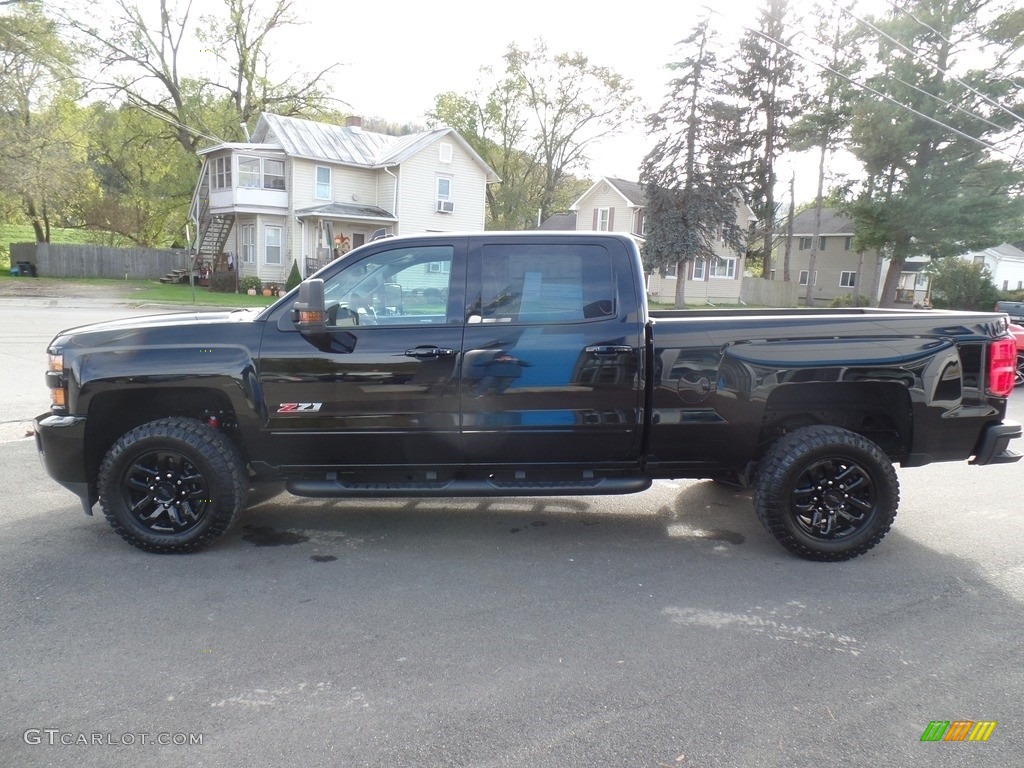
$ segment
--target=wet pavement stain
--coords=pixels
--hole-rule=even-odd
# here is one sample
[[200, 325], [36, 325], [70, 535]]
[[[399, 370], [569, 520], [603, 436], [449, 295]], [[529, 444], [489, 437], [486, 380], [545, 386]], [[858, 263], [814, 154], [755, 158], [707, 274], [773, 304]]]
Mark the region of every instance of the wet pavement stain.
[[709, 530], [702, 533], [701, 538], [729, 543], [736, 545], [742, 545], [745, 541], [745, 537], [741, 534], [736, 532], [725, 530]]
[[321, 563], [328, 562], [336, 561], [338, 558], [332, 555], [311, 555], [310, 560]]
[[257, 547], [289, 546], [309, 541], [308, 536], [290, 531], [279, 531], [268, 526], [245, 526], [242, 539], [251, 543]]

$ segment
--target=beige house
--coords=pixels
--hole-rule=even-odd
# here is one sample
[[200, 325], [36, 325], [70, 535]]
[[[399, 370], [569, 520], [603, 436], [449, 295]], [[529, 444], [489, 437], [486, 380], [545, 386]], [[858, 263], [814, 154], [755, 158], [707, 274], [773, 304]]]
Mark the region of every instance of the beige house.
[[[646, 199], [640, 183], [603, 176], [575, 201], [570, 209], [572, 218], [555, 218], [565, 214], [557, 214], [546, 222], [544, 228], [558, 227], [589, 231], [610, 231], [631, 234], [642, 250], [646, 233], [645, 207]], [[740, 304], [743, 272], [745, 268], [745, 254], [735, 252], [720, 240], [716, 247], [717, 258], [708, 263], [701, 259], [687, 264], [685, 294], [689, 303]], [[674, 267], [663, 275], [652, 273], [647, 275], [647, 292], [654, 299], [673, 301], [675, 296], [677, 275]], [[746, 232], [755, 219], [752, 210], [742, 201], [738, 206], [737, 223]]]
[[[833, 209], [826, 208], [822, 210], [818, 241], [813, 241], [815, 211], [811, 209], [800, 212], [794, 218], [788, 278], [799, 285], [799, 295], [802, 303], [809, 281], [812, 287], [814, 305], [829, 306], [837, 297], [858, 293], [876, 302], [881, 287], [882, 261], [874, 250], [859, 253], [853, 250], [854, 225], [852, 220]], [[771, 280], [783, 280], [786, 231], [777, 236]], [[809, 272], [812, 249], [815, 253], [814, 275]], [[916, 274], [906, 278], [912, 282], [918, 278]]]
[[236, 267], [240, 278], [254, 276], [266, 284], [283, 285], [294, 262], [304, 277], [343, 253], [380, 234], [393, 235], [438, 231], [475, 231], [484, 230], [486, 186], [501, 179], [453, 129], [445, 128], [397, 137], [362, 130], [359, 118], [350, 118], [344, 126], [263, 113], [248, 143], [223, 143], [200, 151], [203, 161], [190, 212], [195, 232], [195, 252], [219, 268]]

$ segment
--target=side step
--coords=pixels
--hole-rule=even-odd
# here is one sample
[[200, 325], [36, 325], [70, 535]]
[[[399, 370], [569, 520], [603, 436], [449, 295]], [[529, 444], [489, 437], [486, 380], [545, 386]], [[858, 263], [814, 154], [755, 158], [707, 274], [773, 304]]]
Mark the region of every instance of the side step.
[[407, 483], [353, 483], [335, 478], [317, 479], [293, 479], [286, 482], [286, 490], [296, 496], [323, 498], [458, 497], [600, 495], [625, 494], [646, 491], [653, 481], [646, 477], [624, 477], [620, 478], [596, 478], [565, 481], [527, 481], [484, 479], [455, 479], [446, 481]]

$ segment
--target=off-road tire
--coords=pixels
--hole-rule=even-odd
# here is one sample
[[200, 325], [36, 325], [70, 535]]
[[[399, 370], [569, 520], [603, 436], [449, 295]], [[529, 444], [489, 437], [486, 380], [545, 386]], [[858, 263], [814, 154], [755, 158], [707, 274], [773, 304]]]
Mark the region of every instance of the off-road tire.
[[829, 426], [810, 426], [797, 429], [781, 438], [771, 446], [760, 464], [754, 499], [756, 512], [763, 525], [787, 550], [805, 559], [820, 561], [843, 561], [864, 554], [881, 541], [893, 523], [899, 503], [899, 483], [891, 461], [877, 445], [863, 436], [842, 428]]
[[227, 532], [245, 508], [248, 482], [244, 461], [238, 449], [226, 435], [194, 419], [176, 417], [157, 420], [138, 426], [119, 438], [107, 452], [101, 464], [98, 483], [101, 506], [105, 516], [116, 533], [137, 548], [154, 553], [187, 553], [197, 551], [211, 544]]

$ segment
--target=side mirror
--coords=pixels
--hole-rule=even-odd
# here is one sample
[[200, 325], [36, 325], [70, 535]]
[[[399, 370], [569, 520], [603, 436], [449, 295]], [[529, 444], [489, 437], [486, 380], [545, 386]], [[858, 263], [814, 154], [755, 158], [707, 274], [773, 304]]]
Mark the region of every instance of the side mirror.
[[305, 336], [324, 336], [327, 331], [327, 317], [324, 294], [324, 284], [322, 279], [309, 279], [300, 284], [297, 299], [293, 305], [292, 312], [292, 318], [298, 330]]

